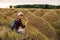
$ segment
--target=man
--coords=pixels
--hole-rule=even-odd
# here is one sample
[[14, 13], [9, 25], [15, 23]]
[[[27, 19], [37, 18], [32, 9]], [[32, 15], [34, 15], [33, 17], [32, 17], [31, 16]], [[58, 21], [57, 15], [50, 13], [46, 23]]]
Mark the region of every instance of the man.
[[[24, 32], [24, 29], [27, 23], [28, 23], [28, 19], [26, 17], [25, 21], [26, 19], [26, 23], [24, 25], [22, 22], [22, 18], [23, 20], [24, 16], [23, 12], [19, 12], [17, 17], [11, 25], [10, 28], [11, 26], [10, 30], [11, 28], [10, 32], [11, 31], [15, 28], [17, 32]], [[20, 30], [19, 28], [20, 26]]]

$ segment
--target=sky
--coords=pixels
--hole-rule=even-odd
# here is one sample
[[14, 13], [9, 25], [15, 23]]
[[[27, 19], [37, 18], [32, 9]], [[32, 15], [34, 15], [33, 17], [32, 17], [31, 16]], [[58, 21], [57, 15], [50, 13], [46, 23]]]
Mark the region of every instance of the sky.
[[56, 5], [60, 5], [60, 0], [0, 0], [0, 8], [6, 8], [10, 6], [8, 5], [14, 5], [12, 6], [16, 5], [29, 4], [45, 4]]

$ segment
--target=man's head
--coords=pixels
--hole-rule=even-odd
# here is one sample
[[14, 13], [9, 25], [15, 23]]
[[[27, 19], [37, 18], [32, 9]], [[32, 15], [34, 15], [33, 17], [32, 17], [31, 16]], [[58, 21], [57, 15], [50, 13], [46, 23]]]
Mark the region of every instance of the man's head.
[[19, 12], [18, 15], [18, 17], [16, 18], [23, 19], [24, 15], [23, 12]]

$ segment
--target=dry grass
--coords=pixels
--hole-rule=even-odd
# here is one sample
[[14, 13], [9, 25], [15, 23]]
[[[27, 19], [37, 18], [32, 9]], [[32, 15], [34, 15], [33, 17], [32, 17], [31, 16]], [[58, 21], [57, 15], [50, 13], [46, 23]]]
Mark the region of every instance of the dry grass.
[[60, 29], [60, 21], [55, 21], [57, 22], [53, 22], [55, 23], [53, 24], [56, 29]]
[[48, 10], [46, 9], [42, 10], [44, 9], [38, 9], [40, 10], [36, 10], [33, 14], [40, 17], [44, 15]]
[[31, 9], [27, 11], [29, 11], [29, 12], [33, 13], [37, 10]]
[[54, 28], [56, 29], [57, 37], [58, 39], [56, 40], [60, 40], [60, 21], [56, 21], [54, 24]]
[[[11, 21], [13, 21], [16, 18], [17, 14], [20, 11], [24, 12], [25, 15], [25, 19], [27, 17], [29, 20], [28, 26], [26, 27], [26, 29], [25, 29], [27, 32], [26, 33], [28, 33], [30, 37], [30, 39], [29, 40], [55, 40], [56, 38], [55, 37], [56, 36], [56, 33], [59, 34], [60, 31], [56, 30], [56, 33], [55, 33], [55, 29], [54, 28], [59, 28], [59, 22], [56, 22], [60, 20], [59, 18], [60, 18], [59, 16], [58, 13], [60, 13], [58, 10], [52, 10], [51, 8], [49, 11], [48, 9], [44, 9], [44, 10], [43, 9], [27, 9], [25, 8], [24, 10], [22, 7], [21, 9], [0, 9], [0, 13], [1, 15], [0, 16], [1, 19], [0, 19], [0, 24], [3, 24], [4, 25], [5, 24], [5, 25], [8, 25], [8, 27]], [[7, 40], [9, 39], [9, 40], [22, 40], [22, 38], [24, 38], [24, 35], [21, 34], [19, 34], [14, 31], [13, 32], [8, 32], [6, 29], [6, 28], [3, 28], [3, 30], [2, 30], [3, 32], [0, 33], [0, 39]], [[51, 24], [55, 26], [51, 26]], [[7, 17], [7, 19], [5, 17]], [[27, 40], [29, 39], [27, 38]], [[36, 14], [34, 15], [34, 14]], [[4, 15], [2, 16], [2, 15]], [[38, 17], [38, 16], [40, 16]], [[2, 22], [3, 21], [3, 23]], [[55, 24], [57, 24], [55, 25]], [[1, 35], [3, 35], [1, 36]], [[56, 12], [55, 12], [56, 11]], [[33, 14], [32, 13], [33, 13]], [[36, 15], [36, 16], [35, 16]], [[8, 21], [8, 22], [7, 21]], [[1, 29], [2, 29], [2, 28]], [[7, 28], [8, 29], [8, 28]], [[58, 37], [59, 38], [59, 37]]]
[[56, 12], [52, 10], [51, 12], [48, 12], [44, 15], [41, 17], [43, 18], [49, 22], [49, 23], [53, 25], [55, 23], [53, 22], [59, 21], [59, 17], [57, 13]]
[[56, 29], [57, 37], [56, 35], [57, 40], [60, 40], [60, 29]]
[[[19, 34], [14, 31], [10, 32], [9, 32], [7, 27], [0, 27], [0, 40], [22, 40], [26, 37], [24, 35], [26, 34]], [[28, 36], [29, 34], [29, 38], [26, 38], [26, 40], [48, 40], [47, 36], [46, 38], [45, 35], [38, 31], [37, 29], [29, 27], [26, 27], [25, 29], [27, 33]]]
[[60, 18], [60, 9], [56, 10], [55, 10]]

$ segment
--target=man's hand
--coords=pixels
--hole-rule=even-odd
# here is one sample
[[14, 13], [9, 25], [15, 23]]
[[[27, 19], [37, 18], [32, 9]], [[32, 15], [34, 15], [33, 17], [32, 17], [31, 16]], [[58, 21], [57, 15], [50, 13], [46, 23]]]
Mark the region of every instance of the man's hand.
[[28, 18], [24, 19], [26, 20], [25, 24], [26, 26], [29, 21]]

